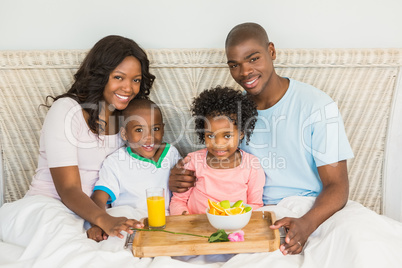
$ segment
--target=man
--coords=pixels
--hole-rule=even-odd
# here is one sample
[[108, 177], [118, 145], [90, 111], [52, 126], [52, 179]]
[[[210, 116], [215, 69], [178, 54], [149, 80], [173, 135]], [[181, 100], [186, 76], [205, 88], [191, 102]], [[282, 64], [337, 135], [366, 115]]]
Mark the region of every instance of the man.
[[[259, 157], [266, 174], [266, 182], [264, 188], [264, 205], [276, 204], [285, 197], [292, 196], [316, 196], [315, 203], [307, 213], [299, 218], [285, 217], [275, 222], [271, 229], [277, 229], [283, 227], [288, 231], [284, 243], [279, 247], [283, 254], [297, 254], [301, 252], [308, 238], [318, 227], [322, 223], [345, 205], [348, 199], [349, 184], [347, 172], [346, 159], [354, 157], [344, 130], [343, 122], [336, 105], [332, 99], [323, 92], [309, 85], [290, 79], [278, 76], [275, 71], [273, 62], [276, 58], [276, 51], [273, 43], [269, 41], [266, 31], [260, 25], [253, 23], [244, 23], [234, 27], [229, 33], [226, 40], [225, 47], [230, 72], [235, 81], [244, 88], [257, 104], [259, 117], [249, 145], [242, 144], [242, 149]], [[172, 191], [182, 192], [193, 186], [194, 178], [190, 172], [179, 169], [186, 159], [171, 171], [169, 186]]]

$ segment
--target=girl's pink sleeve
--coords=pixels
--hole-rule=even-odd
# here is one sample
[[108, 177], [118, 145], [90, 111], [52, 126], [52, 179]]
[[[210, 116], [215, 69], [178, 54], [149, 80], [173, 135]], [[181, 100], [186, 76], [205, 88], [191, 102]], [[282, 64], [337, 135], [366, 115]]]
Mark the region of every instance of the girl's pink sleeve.
[[[169, 207], [170, 213], [170, 215], [181, 215], [185, 211], [189, 212], [187, 205], [188, 200], [193, 190], [193, 188], [192, 188], [187, 191], [183, 193], [173, 193], [173, 195], [171, 199]], [[190, 162], [185, 165], [184, 168], [186, 169], [193, 170], [194, 172], [194, 167], [193, 158], [191, 158]]]
[[251, 205], [253, 208], [253, 210], [263, 206], [263, 201], [262, 199], [263, 195], [263, 191], [265, 183], [265, 173], [259, 162], [257, 158], [253, 156], [251, 159], [251, 170], [249, 179], [248, 183], [247, 198], [247, 204]]
[[173, 196], [172, 196], [169, 208], [170, 212], [170, 215], [183, 215], [181, 214], [185, 211], [189, 212], [188, 208], [187, 207], [187, 203], [190, 195], [193, 190], [193, 188], [192, 188], [187, 191], [183, 193], [173, 193]]

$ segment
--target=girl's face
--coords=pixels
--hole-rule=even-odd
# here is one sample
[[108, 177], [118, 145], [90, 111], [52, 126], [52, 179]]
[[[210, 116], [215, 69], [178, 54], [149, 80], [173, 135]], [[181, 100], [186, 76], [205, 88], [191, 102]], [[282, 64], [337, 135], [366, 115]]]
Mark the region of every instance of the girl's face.
[[234, 161], [236, 152], [238, 148], [240, 140], [244, 137], [243, 133], [239, 133], [237, 126], [226, 116], [217, 116], [215, 117], [207, 117], [205, 123], [205, 143], [208, 150], [208, 155], [216, 160], [229, 162]]
[[132, 56], [128, 56], [110, 73], [108, 83], [107, 83], [103, 92], [103, 97], [109, 110], [118, 109], [116, 110], [121, 110], [125, 109], [130, 101], [139, 93], [140, 89], [141, 82], [142, 76], [141, 65], [138, 59]]
[[139, 108], [132, 111], [136, 113], [134, 113], [127, 119], [128, 121], [126, 127], [121, 129], [121, 135], [123, 140], [127, 141], [132, 151], [137, 154], [145, 158], [149, 159], [153, 159], [158, 150], [161, 146], [163, 138], [164, 132], [164, 126], [161, 113], [159, 109], [155, 108]]

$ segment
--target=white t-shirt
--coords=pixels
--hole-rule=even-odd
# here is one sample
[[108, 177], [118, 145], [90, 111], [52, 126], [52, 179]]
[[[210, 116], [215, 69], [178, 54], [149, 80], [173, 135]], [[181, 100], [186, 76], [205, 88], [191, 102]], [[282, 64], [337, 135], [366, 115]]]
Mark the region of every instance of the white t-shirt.
[[78, 166], [82, 185], [82, 189], [89, 197], [92, 193], [93, 188], [99, 176], [99, 171], [103, 161], [107, 156], [123, 146], [123, 142], [119, 134], [97, 136], [90, 130], [84, 118], [81, 106], [73, 99], [67, 97], [56, 100], [52, 105], [47, 114], [41, 131], [39, 151], [38, 167], [34, 176], [29, 190], [26, 195], [35, 195], [40, 194], [60, 199], [55, 188], [50, 172], [49, 168], [69, 166]]
[[163, 187], [165, 190], [165, 209], [169, 209], [170, 193], [168, 189], [168, 182], [171, 169], [181, 157], [177, 149], [168, 143], [162, 154], [157, 162], [140, 156], [132, 152], [129, 147], [121, 148], [117, 151], [109, 156], [104, 162], [100, 171], [100, 177], [96, 184], [94, 190], [101, 190], [109, 194], [110, 198], [109, 202], [113, 207], [117, 206], [128, 205], [132, 207], [145, 210], [147, 207], [145, 189], [153, 187]]
[[345, 132], [343, 121], [336, 104], [327, 94], [308, 84], [289, 79], [290, 83], [287, 92], [275, 105], [265, 110], [258, 110], [258, 120], [248, 146], [243, 139], [241, 146], [243, 150], [258, 157], [266, 175], [266, 182], [263, 197], [264, 204], [276, 204], [282, 199], [289, 196], [318, 196], [322, 189], [322, 183], [318, 174], [317, 167], [352, 158], [353, 154]]

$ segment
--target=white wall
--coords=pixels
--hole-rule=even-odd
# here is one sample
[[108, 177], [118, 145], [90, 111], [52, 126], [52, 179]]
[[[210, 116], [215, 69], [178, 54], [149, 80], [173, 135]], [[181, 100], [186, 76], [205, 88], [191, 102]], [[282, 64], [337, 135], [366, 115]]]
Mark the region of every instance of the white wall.
[[86, 49], [92, 47], [95, 42], [108, 34], [117, 34], [129, 37], [135, 40], [144, 48], [222, 48], [227, 33], [234, 25], [247, 21], [257, 22], [265, 27], [277, 48], [379, 48], [402, 47], [402, 0], [396, 0], [141, 0], [6, 0], [0, 0], [0, 50], [37, 49]]

